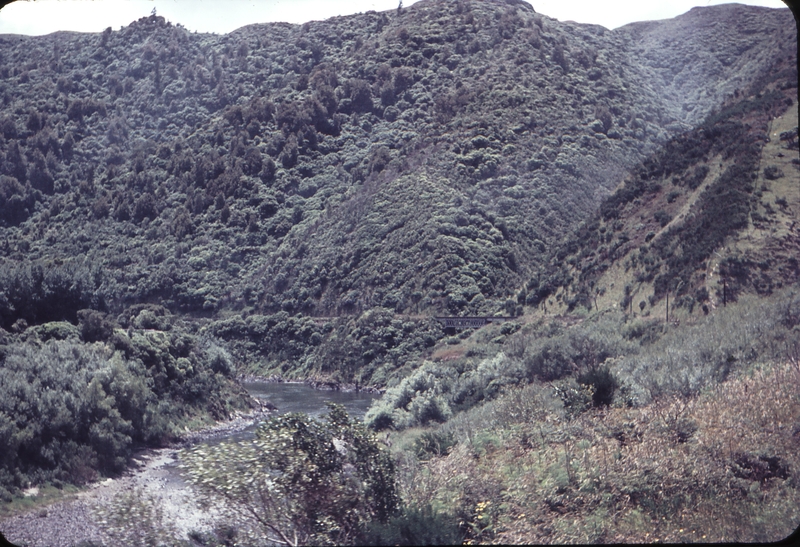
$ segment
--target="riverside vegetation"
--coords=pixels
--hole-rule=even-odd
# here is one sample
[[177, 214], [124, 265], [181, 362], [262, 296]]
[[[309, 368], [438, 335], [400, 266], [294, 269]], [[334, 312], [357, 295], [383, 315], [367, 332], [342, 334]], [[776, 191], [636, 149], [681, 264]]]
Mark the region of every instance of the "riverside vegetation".
[[[265, 423], [254, 440], [184, 451], [185, 472], [207, 503], [226, 502], [229, 525], [176, 538], [151, 501], [134, 494], [99, 512], [117, 539], [132, 544], [259, 545], [265, 542], [364, 544], [704, 541], [772, 541], [798, 526], [797, 444], [800, 437], [800, 334], [796, 32], [788, 11], [728, 5], [694, 10], [676, 19], [608, 29], [555, 21], [516, 1], [422, 1], [409, 8], [304, 24], [251, 25], [224, 36], [194, 34], [155, 15], [98, 35], [1, 36], [0, 83], [0, 446], [0, 495], [8, 503], [29, 485], [81, 484], [123, 471], [134, 448], [166, 445], [189, 429], [249, 408], [237, 374], [271, 375], [385, 389], [360, 425], [335, 408], [321, 422], [296, 414]], [[473, 331], [445, 332], [430, 315], [502, 314], [517, 320]], [[131, 514], [155, 532], [144, 537], [129, 525]]]

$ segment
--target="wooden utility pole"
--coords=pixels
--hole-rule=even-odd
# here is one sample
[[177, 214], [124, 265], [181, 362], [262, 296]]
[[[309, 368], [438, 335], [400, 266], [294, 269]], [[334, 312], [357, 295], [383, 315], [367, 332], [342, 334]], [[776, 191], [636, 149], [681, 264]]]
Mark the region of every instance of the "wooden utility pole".
[[669, 293], [667, 293], [666, 296], [666, 323], [669, 323]]
[[723, 277], [723, 304], [724, 308], [726, 306], [727, 298], [727, 284], [726, 279], [727, 278]]

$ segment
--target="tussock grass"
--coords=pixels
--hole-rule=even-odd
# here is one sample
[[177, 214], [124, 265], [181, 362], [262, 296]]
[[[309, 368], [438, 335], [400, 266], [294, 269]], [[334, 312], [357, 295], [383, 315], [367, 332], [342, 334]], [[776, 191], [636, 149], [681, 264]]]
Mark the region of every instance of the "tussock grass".
[[799, 465], [796, 430], [800, 421], [800, 365], [786, 361], [741, 374], [692, 398], [662, 396], [638, 408], [613, 408], [584, 413], [569, 423], [562, 420], [563, 413], [545, 385], [527, 386], [456, 417], [440, 429], [469, 433], [449, 454], [419, 465], [414, 481], [406, 481], [404, 496], [408, 503], [426, 503], [458, 515], [463, 529], [472, 541], [517, 544], [533, 543], [664, 542], [776, 541], [790, 534], [800, 522], [800, 493], [795, 472]]

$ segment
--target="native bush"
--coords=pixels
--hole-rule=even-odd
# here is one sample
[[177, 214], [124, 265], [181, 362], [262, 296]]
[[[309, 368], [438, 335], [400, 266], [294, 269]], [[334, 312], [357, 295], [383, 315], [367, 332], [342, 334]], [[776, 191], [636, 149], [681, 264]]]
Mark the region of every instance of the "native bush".
[[452, 413], [445, 395], [449, 390], [458, 373], [448, 367], [440, 366], [427, 362], [400, 382], [397, 386], [388, 389], [382, 398], [371, 406], [365, 417], [365, 424], [372, 429], [379, 430], [389, 428], [403, 429], [418, 424], [426, 424], [430, 422], [444, 422]]
[[0, 326], [8, 330], [16, 321], [23, 319], [29, 324], [38, 324], [51, 321], [66, 320], [76, 324], [78, 311], [82, 309], [104, 310], [107, 306], [101, 286], [103, 279], [100, 269], [88, 267], [75, 261], [59, 265], [37, 262], [6, 263], [0, 266]]
[[617, 381], [608, 364], [612, 358], [636, 353], [638, 344], [625, 338], [620, 331], [621, 316], [605, 314], [602, 319], [587, 320], [583, 325], [565, 329], [552, 326], [514, 333], [514, 340], [507, 348], [517, 356], [511, 358], [502, 352], [492, 352], [491, 356], [481, 359], [462, 358], [455, 364], [424, 363], [395, 386], [388, 388], [382, 398], [373, 403], [365, 417], [365, 423], [374, 430], [398, 429], [447, 421], [456, 412], [463, 412], [487, 400], [493, 400], [514, 386], [537, 381], [551, 381], [577, 376], [584, 386], [591, 386], [587, 405], [610, 405], [617, 387]]
[[578, 383], [586, 386], [590, 386], [592, 390], [592, 404], [596, 407], [603, 406], [607, 406], [611, 404], [616, 390], [619, 386], [617, 380], [607, 366], [593, 367], [576, 378]]
[[773, 165], [771, 165], [764, 168], [763, 172], [766, 179], [771, 180], [775, 180], [784, 176], [784, 174], [781, 169]]
[[561, 401], [563, 405], [566, 417], [571, 420], [591, 408], [593, 404], [595, 394], [593, 385], [577, 382], [574, 377], [570, 377], [554, 382], [554, 391], [556, 395]]
[[27, 344], [11, 346], [5, 355], [0, 373], [0, 390], [3, 394], [0, 405], [0, 415], [14, 416], [13, 427], [6, 432], [7, 442], [3, 455], [2, 466], [18, 476], [16, 483], [4, 487], [20, 487], [20, 478], [27, 476], [35, 482], [57, 478], [71, 482], [80, 482], [92, 478], [97, 471], [110, 472], [122, 469], [136, 439], [143, 440], [144, 426], [146, 406], [157, 401], [146, 385], [141, 370], [104, 350], [89, 348], [67, 341], [50, 341], [40, 349]]
[[33, 190], [30, 186], [25, 187], [15, 178], [11, 176], [0, 175], [0, 222], [8, 226], [14, 226], [19, 224], [28, 218], [34, 209], [35, 203], [41, 199], [41, 193]]
[[621, 317], [605, 314], [599, 318], [594, 318], [583, 325], [572, 328], [543, 337], [536, 333], [528, 337], [524, 353], [523, 362], [528, 378], [546, 381], [555, 380], [574, 373], [584, 373], [597, 367], [610, 358], [634, 351], [636, 346], [623, 338], [618, 327]]
[[624, 356], [609, 367], [620, 386], [626, 388], [635, 401], [643, 404], [663, 394], [697, 395], [705, 387], [725, 380], [733, 373], [763, 361], [789, 358], [800, 344], [800, 333], [785, 318], [793, 318], [800, 314], [800, 299], [795, 288], [785, 289], [766, 299], [747, 296], [700, 319], [696, 325], [668, 331], [655, 341], [643, 346], [637, 354]]
[[[123, 469], [136, 446], [158, 446], [175, 437], [179, 425], [196, 416], [228, 417], [230, 408], [243, 406], [241, 393], [232, 388], [227, 378], [232, 370], [230, 355], [210, 339], [200, 339], [178, 332], [133, 332], [130, 338], [121, 329], [111, 335], [114, 326], [107, 317], [94, 310], [80, 310], [81, 329], [66, 323], [48, 323], [30, 328], [25, 342], [9, 340], [0, 357], [0, 435], [4, 448], [0, 457], [0, 476], [5, 477], [0, 487], [14, 491], [30, 481], [35, 484], [55, 480], [79, 484]], [[91, 344], [80, 343], [79, 336], [99, 342]]]
[[245, 521], [261, 530], [261, 540], [282, 542], [294, 537], [298, 543], [348, 544], [359, 541], [371, 521], [385, 523], [398, 513], [399, 501], [395, 476], [395, 465], [390, 455], [380, 447], [374, 436], [361, 425], [351, 420], [341, 406], [331, 405], [330, 413], [321, 422], [302, 414], [291, 414], [274, 418], [260, 426], [253, 441], [223, 443], [219, 445], [198, 445], [184, 453], [182, 458], [190, 481], [197, 485], [206, 499], [222, 501], [232, 521]]
[[83, 309], [77, 312], [79, 326], [82, 340], [85, 342], [107, 341], [113, 335], [114, 329], [114, 322], [108, 318], [105, 313], [94, 310]]
[[445, 433], [434, 431], [424, 431], [414, 442], [413, 449], [416, 456], [419, 460], [427, 460], [434, 456], [440, 456], [446, 454], [450, 448], [456, 444], [455, 436], [451, 433]]

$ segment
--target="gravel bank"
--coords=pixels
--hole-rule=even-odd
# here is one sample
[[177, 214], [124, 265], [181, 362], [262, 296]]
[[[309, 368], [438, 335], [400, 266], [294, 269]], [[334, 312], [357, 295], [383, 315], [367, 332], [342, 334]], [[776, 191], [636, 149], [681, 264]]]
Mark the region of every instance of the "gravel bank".
[[207, 530], [212, 528], [217, 518], [213, 512], [202, 509], [194, 502], [197, 498], [191, 486], [184, 482], [176, 470], [179, 449], [203, 441], [221, 437], [239, 431], [268, 416], [270, 410], [265, 407], [254, 412], [239, 416], [230, 421], [202, 430], [188, 434], [177, 444], [169, 448], [143, 450], [134, 456], [131, 466], [120, 478], [106, 479], [90, 485], [72, 498], [0, 521], [0, 529], [9, 541], [21, 547], [72, 547], [83, 541], [89, 541], [110, 546], [118, 544], [100, 524], [96, 509], [107, 505], [119, 494], [138, 489], [157, 500], [164, 511], [165, 521], [173, 525], [179, 537], [185, 537], [191, 530]]

